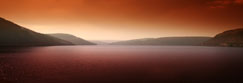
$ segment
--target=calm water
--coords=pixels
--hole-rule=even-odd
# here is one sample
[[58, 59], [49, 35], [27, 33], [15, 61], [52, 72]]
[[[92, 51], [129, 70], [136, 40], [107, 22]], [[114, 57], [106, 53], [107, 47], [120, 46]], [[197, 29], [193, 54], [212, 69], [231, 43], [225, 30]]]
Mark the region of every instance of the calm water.
[[199, 47], [155, 46], [59, 46], [53, 47], [22, 48], [0, 48], [0, 83], [8, 82], [27, 83], [95, 83], [110, 82], [115, 83], [119, 82], [124, 83], [143, 83], [166, 82], [179, 83], [220, 82], [239, 83], [243, 81], [241, 77], [243, 73], [243, 48], [236, 48], [214, 47]]

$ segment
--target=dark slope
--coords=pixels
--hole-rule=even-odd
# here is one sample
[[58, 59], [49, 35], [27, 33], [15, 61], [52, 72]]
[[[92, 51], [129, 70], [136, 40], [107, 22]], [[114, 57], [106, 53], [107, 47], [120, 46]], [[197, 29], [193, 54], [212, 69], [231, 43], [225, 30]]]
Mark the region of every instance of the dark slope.
[[132, 40], [117, 42], [111, 43], [111, 45], [172, 45], [185, 46], [189, 45], [187, 46], [195, 46], [200, 45], [204, 42], [210, 39], [212, 37], [165, 37], [161, 38], [152, 38], [140, 39]]
[[60, 39], [68, 41], [76, 45], [96, 45], [96, 44], [83, 39], [69, 34], [65, 34], [59, 33], [57, 34], [47, 34], [49, 35]]
[[53, 37], [39, 33], [35, 32], [20, 26], [14, 23], [9, 21], [2, 18], [0, 18], [0, 46], [44, 46], [61, 45], [72, 45], [72, 43], [67, 41], [63, 40]]
[[213, 38], [205, 42], [204, 45], [211, 46], [223, 46], [238, 47], [243, 47], [243, 28], [238, 29], [230, 30], [224, 32], [217, 35]]

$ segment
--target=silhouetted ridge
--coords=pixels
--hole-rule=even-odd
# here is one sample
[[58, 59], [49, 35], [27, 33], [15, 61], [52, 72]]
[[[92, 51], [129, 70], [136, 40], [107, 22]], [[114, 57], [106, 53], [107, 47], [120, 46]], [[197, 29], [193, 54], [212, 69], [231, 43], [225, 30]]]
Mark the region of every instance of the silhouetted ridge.
[[149, 38], [139, 39], [124, 41], [111, 43], [111, 45], [170, 45], [185, 46], [197, 46], [202, 45], [202, 43], [210, 39], [212, 37], [162, 37], [160, 38]]
[[83, 39], [69, 34], [58, 33], [56, 34], [47, 34], [49, 35], [60, 39], [68, 41], [76, 45], [97, 45], [93, 43]]
[[204, 45], [213, 46], [226, 46], [239, 47], [243, 47], [243, 28], [238, 28], [240, 29], [229, 30], [224, 32], [217, 35], [213, 38], [205, 42]]
[[53, 37], [39, 33], [33, 31], [20, 26], [14, 23], [3, 18], [0, 18], [0, 46], [42, 46], [59, 45], [71, 45], [73, 44], [67, 41], [63, 40]]

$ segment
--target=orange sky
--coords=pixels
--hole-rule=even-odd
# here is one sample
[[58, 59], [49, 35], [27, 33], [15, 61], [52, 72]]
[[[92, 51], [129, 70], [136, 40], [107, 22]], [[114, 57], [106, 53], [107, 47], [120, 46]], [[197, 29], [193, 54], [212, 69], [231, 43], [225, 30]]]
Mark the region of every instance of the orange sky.
[[123, 40], [140, 38], [153, 37], [180, 36], [213, 36], [216, 34], [225, 30], [243, 27], [243, 0], [0, 0], [0, 17], [8, 19], [16, 23], [38, 32], [47, 33], [67, 33], [71, 34], [90, 40]]

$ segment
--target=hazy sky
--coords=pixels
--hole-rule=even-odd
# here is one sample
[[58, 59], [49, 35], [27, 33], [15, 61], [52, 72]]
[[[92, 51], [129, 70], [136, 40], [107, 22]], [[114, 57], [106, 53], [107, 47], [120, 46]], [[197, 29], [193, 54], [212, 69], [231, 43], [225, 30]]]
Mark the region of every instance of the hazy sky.
[[243, 27], [243, 0], [0, 0], [0, 17], [5, 18], [23, 26], [32, 30], [43, 33], [67, 33], [71, 34], [90, 40], [123, 40], [140, 38], [153, 37], [178, 36], [213, 36], [216, 34], [225, 30]]

